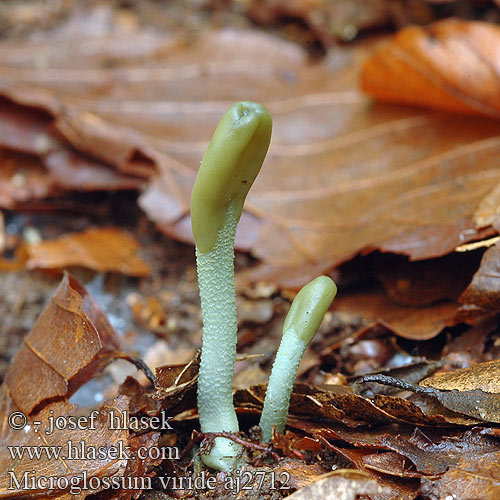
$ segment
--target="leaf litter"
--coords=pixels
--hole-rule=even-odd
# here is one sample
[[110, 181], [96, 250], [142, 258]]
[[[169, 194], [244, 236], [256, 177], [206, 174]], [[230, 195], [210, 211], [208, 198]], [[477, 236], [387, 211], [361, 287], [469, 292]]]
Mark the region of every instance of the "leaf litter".
[[[313, 356], [292, 396], [291, 416], [285, 439], [273, 439], [274, 452], [284, 455], [276, 464], [274, 455], [260, 446], [252, 430], [260, 412], [265, 385], [237, 390], [235, 398], [250, 458], [249, 471], [286, 471], [296, 491], [292, 495], [354, 498], [361, 494], [374, 498], [437, 498], [463, 491], [463, 498], [494, 498], [498, 488], [498, 404], [496, 352], [499, 337], [495, 324], [482, 328], [496, 314], [494, 272], [496, 247], [484, 250], [452, 254], [456, 247], [496, 235], [495, 159], [497, 121], [486, 118], [470, 118], [427, 110], [372, 103], [357, 90], [356, 79], [369, 51], [368, 44], [349, 49], [333, 49], [326, 59], [313, 65], [299, 48], [261, 33], [224, 30], [203, 34], [198, 41], [146, 31], [137, 33], [134, 53], [120, 33], [89, 39], [86, 53], [70, 32], [71, 52], [62, 51], [59, 39], [36, 43], [54, 77], [48, 80], [32, 58], [34, 41], [11, 41], [0, 43], [2, 110], [0, 124], [7, 167], [2, 207], [10, 210], [47, 197], [62, 201], [76, 191], [145, 189], [138, 203], [166, 234], [189, 241], [188, 200], [195, 169], [218, 115], [230, 99], [250, 98], [264, 102], [276, 117], [275, 134], [265, 175], [252, 196], [240, 230], [239, 245], [261, 260], [260, 266], [243, 270], [242, 291], [258, 279], [295, 289], [313, 273], [335, 270], [346, 291], [326, 328]], [[32, 420], [48, 411], [67, 416], [76, 411], [66, 400], [122, 351], [121, 341], [88, 293], [68, 275], [24, 342], [2, 387], [3, 415], [20, 407]], [[175, 418], [175, 432], [135, 434], [129, 428], [114, 433], [105, 426], [90, 435], [54, 435], [55, 443], [84, 439], [90, 444], [127, 442], [133, 449], [162, 445], [191, 449], [197, 424], [195, 400], [197, 361], [158, 368], [153, 395], [131, 378], [100, 408], [103, 415], [114, 406], [135, 415], [157, 415], [163, 410]], [[73, 473], [89, 470], [93, 475], [183, 477], [191, 473], [187, 455], [181, 460], [75, 463]], [[55, 243], [50, 264], [29, 267], [65, 268], [68, 264], [123, 273], [117, 256], [85, 258], [94, 246], [83, 238], [81, 254], [60, 254], [71, 237], [64, 234]], [[249, 314], [245, 347], [262, 345], [250, 336], [279, 321], [287, 306], [275, 295], [258, 330]], [[174, 312], [162, 313], [172, 297], [160, 297], [140, 327], [168, 337], [176, 328], [157, 328]], [[269, 369], [270, 355], [242, 362], [243, 375]], [[477, 28], [445, 21], [434, 32], [477, 32]], [[128, 274], [146, 275], [145, 263], [137, 261]], [[202, 493], [185, 489], [170, 493], [187, 499]], [[334, 365], [350, 370], [350, 380], [335, 375]], [[56, 463], [42, 464], [59, 475], [69, 472]], [[16, 437], [4, 433], [2, 455]], [[217, 489], [202, 494], [224, 498], [219, 477]], [[117, 498], [137, 498], [140, 492], [119, 491]], [[265, 490], [266, 498], [281, 498], [281, 493]], [[352, 262], [358, 267], [356, 276], [348, 277]], [[371, 385], [354, 383], [361, 374]], [[36, 437], [30, 432], [23, 438], [28, 445]], [[358, 324], [356, 335], [349, 331], [349, 323]], [[24, 174], [14, 178], [21, 160]], [[376, 251], [398, 254], [387, 259]], [[155, 263], [151, 279], [159, 279]], [[373, 382], [391, 383], [392, 390]], [[429, 359], [425, 370], [418, 359]], [[358, 316], [366, 319], [359, 331]], [[445, 339], [456, 346], [447, 350]], [[429, 377], [429, 370], [444, 369]], [[457, 267], [463, 274], [456, 283]]]
[[[44, 108], [48, 113], [35, 115], [36, 121], [23, 136], [13, 132], [4, 137], [4, 147], [38, 153], [52, 177], [65, 165], [78, 165], [78, 171], [94, 182], [77, 184], [102, 189], [131, 188], [150, 179], [138, 203], [166, 234], [185, 240], [191, 240], [187, 210], [190, 190], [198, 163], [216, 119], [229, 101], [243, 97], [264, 102], [274, 115], [276, 123], [268, 164], [250, 197], [238, 237], [240, 248], [251, 250], [263, 263], [249, 272], [248, 280], [271, 280], [294, 289], [314, 275], [326, 271], [358, 254], [377, 249], [408, 255], [411, 260], [426, 260], [450, 253], [460, 244], [491, 234], [492, 228], [478, 228], [470, 217], [495, 182], [494, 153], [497, 122], [479, 119], [473, 128], [469, 118], [373, 104], [355, 89], [360, 63], [366, 56], [366, 47], [332, 53], [332, 63], [311, 64], [300, 48], [258, 33], [227, 31], [208, 33], [192, 45], [175, 36], [161, 36], [146, 31], [137, 42], [142, 59], [122, 49], [123, 34], [95, 38], [92, 45], [99, 48], [75, 58], [61, 52], [59, 42], [48, 40], [38, 47], [55, 66], [48, 81], [29, 58], [31, 42], [9, 42], [5, 48], [3, 94], [10, 100], [5, 113], [6, 127], [24, 130], [33, 105]], [[361, 310], [369, 316], [370, 304], [383, 301], [375, 316], [405, 336], [427, 338], [462, 320], [457, 302], [410, 308], [391, 307], [377, 292]], [[409, 319], [413, 313], [422, 321], [432, 318], [419, 334], [394, 319], [395, 314]], [[196, 88], [202, 81], [207, 105], [198, 106]], [[222, 82], [231, 82], [229, 94], [222, 101], [217, 94]], [[315, 174], [297, 183], [305, 161]], [[59, 189], [75, 189], [66, 181], [73, 177], [62, 172]], [[105, 66], [106, 56], [118, 61], [110, 68]], [[78, 75], [79, 85], [76, 89], [68, 75]], [[229, 58], [236, 62], [223, 70], [222, 63]], [[145, 58], [152, 59], [145, 72], [141, 69]], [[346, 165], [359, 165], [347, 174]], [[254, 60], [267, 62], [256, 69]], [[81, 49], [70, 39], [76, 54]], [[107, 92], [99, 90], [106, 81]], [[204, 61], [191, 66], [193, 59]]]

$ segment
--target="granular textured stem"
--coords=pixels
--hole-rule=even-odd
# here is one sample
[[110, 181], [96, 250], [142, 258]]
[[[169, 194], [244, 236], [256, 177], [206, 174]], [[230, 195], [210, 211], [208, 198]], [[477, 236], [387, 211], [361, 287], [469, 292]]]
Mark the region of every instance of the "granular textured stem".
[[[239, 428], [233, 403], [232, 386], [237, 338], [236, 303], [234, 285], [234, 240], [237, 222], [235, 211], [230, 204], [225, 221], [218, 233], [215, 245], [209, 252], [202, 253], [197, 250], [197, 264], [203, 320], [203, 343], [198, 382], [198, 405], [201, 429], [203, 433], [218, 432], [238, 432]], [[202, 455], [203, 462], [208, 466], [218, 470], [233, 470], [242, 452], [241, 446], [227, 438], [216, 438], [214, 446], [208, 455]]]
[[259, 425], [262, 431], [262, 442], [266, 443], [271, 441], [272, 437], [273, 425], [278, 433], [283, 433], [284, 431], [288, 415], [291, 393], [301, 359], [307, 346], [306, 342], [300, 338], [294, 330], [290, 329], [284, 333], [273, 366], [266, 393], [263, 411]]

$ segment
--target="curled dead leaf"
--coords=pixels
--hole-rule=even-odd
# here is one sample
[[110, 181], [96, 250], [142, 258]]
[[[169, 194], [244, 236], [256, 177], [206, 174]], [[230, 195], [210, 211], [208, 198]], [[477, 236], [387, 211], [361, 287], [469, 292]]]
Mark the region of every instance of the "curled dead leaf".
[[65, 274], [55, 294], [40, 316], [18, 351], [6, 376], [5, 383], [17, 407], [27, 414], [51, 401], [66, 399], [82, 385], [102, 369], [112, 360], [115, 353], [121, 350], [121, 340], [92, 296], [71, 275]]
[[493, 312], [500, 310], [500, 249], [500, 245], [497, 241], [495, 245], [487, 249], [483, 256], [480, 267], [474, 275], [471, 282], [460, 297], [460, 301], [466, 306], [475, 306]]
[[[153, 473], [153, 468], [159, 460], [138, 460], [135, 454], [139, 446], [157, 446], [159, 433], [147, 432], [132, 437], [127, 424], [127, 415], [132, 410], [130, 398], [121, 394], [90, 414], [67, 402], [70, 396], [89, 379], [98, 374], [120, 349], [120, 339], [95, 301], [75, 279], [66, 273], [57, 291], [25, 339], [12, 364], [0, 389], [0, 470], [5, 471], [0, 476], [0, 498], [22, 498], [82, 499], [89, 495], [96, 494], [117, 481], [114, 492], [120, 500], [136, 498]], [[21, 420], [22, 426], [13, 424], [12, 415]], [[125, 422], [125, 426], [116, 425], [116, 419]], [[127, 484], [139, 485], [134, 489], [127, 488]], [[140, 405], [139, 400], [134, 400], [134, 405]]]
[[386, 43], [381, 46], [372, 58], [365, 63], [362, 74], [362, 88], [378, 99], [393, 102], [422, 105], [438, 109], [500, 117], [500, 82], [497, 69], [497, 50], [500, 40], [500, 27], [489, 23], [449, 19], [422, 27], [414, 26], [403, 29]]

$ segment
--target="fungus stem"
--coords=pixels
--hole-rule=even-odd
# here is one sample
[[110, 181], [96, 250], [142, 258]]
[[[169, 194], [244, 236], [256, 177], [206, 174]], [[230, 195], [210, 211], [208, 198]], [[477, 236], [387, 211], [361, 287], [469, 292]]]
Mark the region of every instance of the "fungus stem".
[[[234, 285], [234, 252], [233, 247], [237, 221], [234, 210], [229, 206], [225, 221], [218, 233], [215, 246], [207, 253], [196, 252], [199, 284], [203, 317], [203, 341], [198, 383], [198, 405], [201, 430], [205, 433], [222, 431], [236, 433], [239, 429], [237, 418], [233, 403], [232, 384], [236, 351], [237, 335], [236, 303]], [[242, 452], [241, 446], [233, 441], [220, 437], [215, 439], [215, 443], [209, 455], [202, 455], [202, 459], [206, 465], [218, 470], [232, 470], [236, 463], [236, 459]]]
[[271, 442], [273, 426], [278, 433], [283, 433], [288, 415], [291, 394], [299, 365], [306, 348], [316, 332], [326, 312], [334, 299], [337, 289], [335, 283], [329, 277], [321, 276], [316, 278], [302, 288], [293, 301], [284, 323], [282, 339], [274, 362], [267, 389], [261, 419], [259, 424], [262, 430], [262, 442]]
[[[260, 169], [269, 145], [272, 125], [269, 113], [259, 104], [251, 102], [240, 102], [233, 105], [219, 122], [202, 162], [193, 188], [191, 202], [191, 215], [193, 234], [196, 246], [197, 264], [203, 320], [203, 341], [198, 383], [198, 406], [202, 433], [238, 432], [239, 428], [232, 396], [232, 387], [237, 338], [237, 324], [234, 282], [234, 241], [236, 229], [243, 207], [246, 196]], [[217, 437], [210, 452], [201, 454], [202, 461], [208, 466], [221, 471], [235, 470], [243, 452], [241, 445], [222, 437]]]

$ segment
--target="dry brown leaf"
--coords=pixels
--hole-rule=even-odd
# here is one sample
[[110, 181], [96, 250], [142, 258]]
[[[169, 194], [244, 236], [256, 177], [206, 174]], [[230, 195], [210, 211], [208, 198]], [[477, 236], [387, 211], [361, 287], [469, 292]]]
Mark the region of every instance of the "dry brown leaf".
[[10, 209], [27, 202], [44, 199], [51, 196], [56, 196], [61, 194], [61, 190], [57, 188], [53, 180], [48, 175], [42, 163], [38, 158], [28, 155], [0, 149], [0, 207]]
[[[139, 458], [138, 453], [139, 448], [151, 450], [153, 448], [157, 448], [161, 447], [159, 444], [160, 432], [147, 432], [131, 437], [128, 441], [130, 448], [130, 454], [131, 458], [127, 461], [127, 465], [123, 474], [124, 477], [139, 478], [138, 486], [141, 486], [141, 478], [153, 477], [155, 474], [153, 468], [162, 462], [161, 457], [153, 458], [153, 454], [147, 456], [145, 459]], [[143, 490], [139, 487], [135, 488], [124, 488], [119, 491], [118, 495], [115, 496], [116, 500], [125, 500], [136, 499], [140, 497]], [[149, 491], [151, 488], [145, 488], [145, 491]]]
[[422, 307], [401, 306], [392, 301], [379, 289], [374, 289], [351, 294], [340, 294], [333, 303], [333, 310], [350, 314], [359, 314], [369, 321], [377, 322], [397, 334], [403, 337], [418, 340], [426, 340], [434, 337], [446, 326], [451, 326], [457, 322], [456, 317], [459, 306], [457, 302], [446, 300]]
[[439, 390], [458, 391], [472, 391], [478, 389], [486, 392], [500, 395], [500, 361], [496, 360], [490, 362], [480, 363], [464, 369], [446, 372], [440, 372], [430, 376], [421, 381], [420, 385], [434, 388]]
[[[127, 446], [129, 430], [109, 429], [109, 417], [111, 410], [116, 414], [126, 411], [128, 402], [127, 397], [121, 396], [114, 400], [104, 404], [100, 409], [95, 424], [95, 429], [55, 429], [51, 433], [50, 417], [65, 419], [74, 418], [75, 406], [64, 402], [54, 403], [34, 415], [23, 429], [14, 430], [8, 425], [2, 425], [0, 433], [0, 468], [4, 473], [0, 475], [0, 498], [14, 498], [24, 494], [27, 498], [42, 494], [47, 495], [48, 488], [43, 486], [30, 488], [30, 478], [52, 478], [65, 477], [76, 481], [74, 492], [76, 500], [97, 492], [103, 488], [92, 489], [87, 487], [78, 492], [77, 487], [84, 487], [85, 483], [84, 477], [102, 477], [122, 476], [127, 465], [127, 458], [110, 456], [92, 459], [85, 458], [79, 459], [48, 458], [45, 453], [59, 449], [63, 458], [68, 452], [68, 442], [71, 441], [76, 448], [83, 442], [88, 450], [92, 447], [114, 447]], [[19, 410], [9, 397], [7, 388], [4, 384], [1, 390], [0, 413], [2, 421], [6, 423], [7, 416]], [[12, 456], [7, 446], [16, 447], [25, 451], [22, 458]], [[57, 498], [69, 492], [69, 486], [53, 492], [52, 497]], [[27, 449], [40, 451], [42, 458], [30, 458]], [[22, 488], [18, 488], [8, 471], [11, 471]], [[25, 473], [27, 480], [25, 488], [23, 488], [22, 478]]]
[[[480, 201], [500, 179], [495, 160], [500, 146], [496, 122], [447, 115], [386, 106], [373, 106], [354, 88], [363, 51], [338, 51], [333, 59], [313, 66], [299, 48], [263, 34], [228, 30], [206, 34], [197, 43], [184, 47], [170, 39], [144, 33], [143, 57], [151, 62], [146, 68], [120, 50], [121, 36], [93, 40], [96, 51], [80, 54], [78, 42], [68, 41], [74, 53], [58, 42], [37, 43], [37, 52], [46, 55], [49, 66], [41, 72], [27, 57], [14, 59], [14, 53], [29, 53], [30, 41], [0, 46], [2, 93], [18, 103], [41, 106], [55, 116], [54, 125], [70, 144], [120, 169], [127, 169], [137, 152], [155, 164], [160, 172], [139, 203], [167, 234], [190, 240], [188, 212], [190, 191], [201, 156], [218, 119], [232, 100], [251, 99], [263, 102], [274, 116], [275, 128], [269, 158], [249, 198], [238, 236], [239, 246], [250, 249], [269, 266], [268, 273], [282, 268], [281, 281], [287, 281], [287, 269], [296, 274], [297, 285], [362, 251], [379, 248], [420, 259], [444, 255], [460, 244], [479, 237], [471, 217]], [[104, 66], [111, 49], [120, 53], [120, 65]], [[98, 90], [107, 85], [106, 95]]]
[[421, 307], [434, 304], [440, 301], [447, 300], [457, 301], [462, 293], [467, 287], [479, 266], [481, 256], [479, 252], [470, 252], [460, 253], [456, 252], [441, 258], [410, 262], [407, 258], [399, 255], [385, 254], [372, 259], [373, 273], [382, 284], [389, 298], [398, 304], [405, 306]]
[[[104, 190], [137, 189], [145, 182], [141, 178], [122, 174], [114, 169], [76, 153], [63, 144], [54, 132], [50, 115], [35, 109], [18, 106], [0, 97], [0, 165], [1, 169], [0, 180], [0, 207], [12, 208], [22, 203], [45, 198], [49, 196], [61, 196], [67, 190], [81, 191]], [[133, 174], [141, 175], [141, 171]]]
[[500, 213], [500, 185], [497, 185], [479, 204], [473, 216], [477, 227], [485, 227], [489, 225], [499, 226], [496, 224], [495, 223]]
[[82, 385], [106, 366], [116, 353], [121, 350], [121, 340], [95, 301], [75, 279], [66, 273], [57, 291], [34, 325], [30, 333], [25, 337], [22, 345], [13, 360], [12, 365], [6, 376], [5, 383], [17, 407], [28, 414], [38, 407], [50, 401], [66, 399]]
[[[78, 388], [102, 370], [119, 349], [120, 340], [96, 302], [76, 280], [65, 275], [56, 293], [27, 336], [7, 373], [4, 384], [0, 388], [0, 460], [0, 498], [49, 498], [61, 500], [78, 500], [101, 491], [112, 478], [119, 481], [123, 475], [132, 479], [150, 476], [158, 460], [138, 460], [134, 453], [139, 446], [157, 446], [159, 433], [147, 432], [132, 438], [127, 425], [110, 427], [111, 412], [114, 419], [122, 418], [127, 422], [126, 414], [131, 410], [129, 397], [122, 395], [104, 403], [95, 414], [95, 419], [66, 401]], [[114, 489], [117, 498], [128, 500], [140, 494], [141, 478], [138, 489]], [[14, 424], [22, 423], [22, 413], [26, 419], [20, 427], [15, 428]], [[9, 420], [14, 412], [18, 412], [15, 420]]]
[[129, 400], [129, 415], [145, 415], [154, 416], [160, 414], [159, 402], [153, 398], [149, 390], [148, 390], [137, 381], [137, 379], [128, 375], [124, 382], [119, 386], [118, 395], [125, 395]]
[[[443, 350], [442, 356], [446, 363], [442, 368], [444, 372], [459, 368], [467, 368], [474, 364], [484, 360], [485, 352], [485, 347], [490, 335], [497, 327], [497, 319], [494, 317], [486, 321], [481, 323], [447, 342]], [[429, 372], [413, 382], [417, 382], [429, 376], [432, 372]]]
[[398, 428], [396, 433], [394, 427], [378, 428], [360, 431], [338, 427], [333, 428], [321, 428], [316, 435], [332, 440], [341, 440], [359, 448], [368, 448], [372, 451], [377, 450], [389, 450], [407, 458], [414, 464], [417, 471], [422, 474], [431, 476], [441, 474], [447, 471], [449, 467], [456, 465], [467, 455], [469, 461], [473, 461], [487, 454], [496, 452], [500, 449], [497, 441], [487, 436], [483, 436], [476, 430], [454, 433], [448, 436], [431, 429]]
[[119, 228], [108, 227], [106, 228], [91, 228], [82, 232], [64, 235], [54, 240], [47, 240], [40, 243], [27, 246], [28, 259], [26, 265], [28, 269], [42, 268], [47, 269], [58, 269], [73, 266], [81, 266], [103, 272], [117, 272], [133, 276], [147, 276], [150, 272], [150, 267], [137, 255], [140, 247], [136, 239], [129, 233]]
[[487, 249], [483, 256], [480, 267], [473, 277], [472, 281], [466, 289], [460, 298], [460, 302], [467, 306], [475, 306], [486, 310], [497, 311], [500, 307], [500, 267], [499, 263], [500, 249], [500, 244], [496, 243], [495, 245]]
[[1, 147], [19, 152], [23, 152], [35, 155], [43, 155], [49, 152], [58, 146], [58, 142], [50, 133], [49, 128], [52, 120], [49, 113], [34, 109], [19, 107], [14, 103], [2, 98], [0, 100], [0, 143]]
[[423, 479], [422, 489], [422, 493], [432, 498], [460, 498], [460, 500], [496, 500], [500, 494], [500, 452], [495, 452], [479, 457], [475, 460], [469, 460], [465, 458], [457, 465], [452, 467], [442, 476], [436, 480], [428, 479]]
[[324, 469], [322, 469], [321, 464], [317, 463], [308, 465], [303, 462], [296, 459], [289, 459], [280, 461], [279, 466], [274, 469], [276, 477], [285, 477], [279, 475], [284, 473], [291, 479], [286, 485], [294, 489], [299, 489], [304, 487], [325, 473]]
[[196, 393], [198, 374], [200, 359], [199, 351], [194, 358], [187, 364], [173, 365], [168, 365], [156, 368], [155, 391], [154, 398], [160, 401], [163, 410], [173, 415], [187, 409], [191, 409], [196, 407]]
[[[372, 400], [358, 395], [349, 393], [350, 388], [342, 386], [325, 386], [321, 389], [312, 385], [296, 383], [291, 396], [288, 423], [289, 427], [304, 429], [305, 421], [339, 423], [349, 428], [356, 428], [377, 423], [386, 424], [395, 422], [426, 426], [447, 427], [454, 425], [474, 425], [478, 423], [478, 419], [466, 417], [460, 414], [451, 412], [442, 405], [436, 406], [421, 404], [419, 400], [413, 402], [403, 398], [380, 395], [375, 396]], [[256, 385], [244, 390], [236, 391], [234, 397], [235, 403], [238, 408], [262, 409], [266, 386], [262, 385]]]
[[493, 24], [453, 19], [449, 19], [423, 27], [410, 27], [402, 30], [388, 42], [380, 47], [373, 57], [364, 65], [362, 76], [362, 86], [364, 90], [379, 99], [392, 102], [423, 105], [433, 108], [500, 117], [500, 80], [498, 74], [498, 46], [500, 42], [500, 28]]
[[111, 191], [118, 190], [130, 190], [139, 189], [144, 182], [142, 179], [123, 175], [110, 168], [83, 156], [67, 150], [61, 150], [52, 152], [44, 158], [44, 164], [49, 173], [54, 185], [62, 189], [80, 191], [107, 190]]
[[395, 499], [402, 500], [412, 500], [416, 498], [419, 492], [419, 486], [418, 481], [408, 478], [401, 479], [390, 475], [376, 473], [373, 469], [366, 466], [364, 462], [365, 457], [370, 456], [370, 451], [356, 448], [354, 449], [340, 448], [334, 445], [329, 445], [330, 448], [351, 462], [358, 470], [363, 472], [377, 481], [380, 486], [383, 486], [383, 490], [370, 496], [371, 500], [391, 500]]
[[364, 456], [362, 460], [365, 467], [383, 474], [393, 475], [406, 478], [411, 477], [420, 478], [421, 474], [412, 470], [411, 464], [403, 457], [397, 453], [393, 452], [387, 452], [383, 453], [372, 453]]
[[[444, 412], [436, 412], [431, 409], [431, 415], [435, 417], [440, 416], [450, 422], [459, 423], [455, 416], [465, 415], [481, 421], [500, 423], [500, 394], [493, 392], [487, 392], [479, 388], [468, 390], [440, 390], [433, 387], [410, 384], [390, 376], [379, 374], [362, 376], [357, 382], [377, 382], [381, 384], [388, 385], [413, 392], [420, 396], [433, 398], [444, 407], [452, 411], [454, 415], [450, 420]], [[373, 399], [375, 403], [389, 412], [393, 405], [399, 412], [400, 405], [395, 398], [378, 395]], [[461, 371], [467, 374], [462, 373], [456, 378], [457, 385], [462, 384], [473, 369], [469, 368]], [[452, 376], [444, 378], [444, 386], [448, 383], [452, 386], [455, 381]], [[484, 370], [483, 377], [487, 381], [492, 371]], [[421, 408], [426, 411], [427, 406]]]
[[445, 426], [459, 425], [466, 426], [472, 426], [478, 424], [480, 420], [462, 414], [440, 403], [440, 400], [435, 400], [431, 398], [421, 397], [415, 397], [411, 399], [407, 399], [379, 394], [373, 398], [373, 403], [382, 410], [400, 421], [411, 424], [422, 425]]
[[364, 495], [372, 496], [380, 494], [384, 492], [384, 488], [379, 485], [376, 481], [366, 474], [358, 471], [348, 470], [338, 470], [321, 476], [313, 482], [289, 496], [288, 498], [292, 500], [309, 500], [312, 498], [321, 498], [325, 500], [356, 500], [359, 496]]
[[285, 431], [285, 434], [273, 433], [272, 443], [274, 448], [281, 450], [285, 456], [295, 458], [301, 455], [300, 451], [310, 451], [316, 453], [320, 451], [322, 446], [319, 440], [304, 436], [298, 435], [291, 431]]

